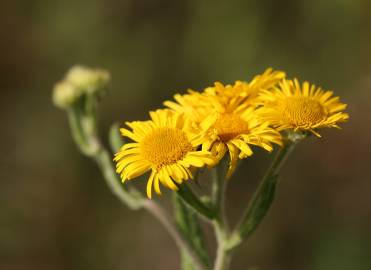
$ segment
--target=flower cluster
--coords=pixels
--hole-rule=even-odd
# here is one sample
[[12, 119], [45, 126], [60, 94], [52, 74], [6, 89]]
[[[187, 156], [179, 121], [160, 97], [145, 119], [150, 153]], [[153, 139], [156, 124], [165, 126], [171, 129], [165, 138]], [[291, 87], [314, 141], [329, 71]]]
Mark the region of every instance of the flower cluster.
[[67, 109], [72, 106], [84, 95], [94, 95], [99, 93], [106, 85], [110, 80], [110, 76], [109, 72], [103, 69], [93, 69], [88, 67], [82, 66], [73, 66], [68, 72], [63, 80], [59, 82], [54, 86], [53, 93], [53, 101], [55, 105], [63, 109]]
[[317, 130], [324, 127], [338, 127], [337, 123], [346, 121], [349, 116], [344, 111], [346, 105], [340, 102], [338, 97], [332, 97], [332, 91], [325, 91], [306, 82], [300, 85], [298, 81], [286, 79], [285, 72], [268, 69], [263, 73], [256, 76], [249, 82], [241, 81], [226, 85], [217, 82], [212, 86], [206, 88], [201, 92], [190, 90], [185, 94], [176, 94], [173, 101], [164, 101], [165, 108], [150, 112], [150, 120], [129, 122], [125, 124], [130, 128], [121, 128], [121, 134], [134, 142], [124, 144], [114, 158], [117, 163], [117, 170], [123, 181], [130, 180], [150, 171], [150, 175], [147, 185], [147, 196], [151, 199], [153, 187], [156, 193], [161, 194], [160, 184], [173, 190], [178, 190], [178, 186], [184, 181], [192, 178], [195, 170], [204, 166], [211, 167], [216, 166], [224, 156], [228, 154], [229, 162], [227, 177], [231, 176], [236, 167], [238, 160], [246, 158], [253, 154], [252, 146], [260, 147], [270, 152], [275, 144], [281, 146], [284, 142], [282, 131], [288, 131], [314, 134], [320, 136]]

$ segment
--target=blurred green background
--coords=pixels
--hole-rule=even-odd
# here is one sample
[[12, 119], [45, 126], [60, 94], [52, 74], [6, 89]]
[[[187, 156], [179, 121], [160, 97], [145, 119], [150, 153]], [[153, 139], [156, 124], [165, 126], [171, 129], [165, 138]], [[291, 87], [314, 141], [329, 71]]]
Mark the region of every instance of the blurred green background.
[[[1, 128], [0, 137], [2, 153], [0, 157], [0, 270], [119, 269], [178, 269], [179, 255], [172, 240], [159, 224], [144, 211], [132, 212], [123, 206], [111, 195], [94, 163], [79, 154], [71, 138], [65, 113], [51, 104], [51, 88], [72, 64], [82, 64], [102, 67], [111, 71], [112, 81], [108, 94], [100, 106], [101, 129], [104, 139], [112, 122], [147, 118], [147, 112], [160, 106], [163, 100], [170, 99], [175, 92], [184, 92], [187, 88], [200, 89], [217, 81], [230, 83], [237, 79], [246, 80], [268, 67], [285, 70], [289, 76], [308, 80], [336, 92], [348, 106], [351, 119], [341, 130], [325, 130], [322, 139], [310, 138], [298, 147], [283, 170], [276, 201], [267, 217], [252, 238], [236, 252], [232, 269], [285, 270], [371, 269], [371, 144], [370, 140], [371, 80], [371, 2], [367, 0], [260, 1], [140, 0], [54, 0], [10, 1], [0, 2], [0, 112]], [[228, 193], [228, 209], [231, 219], [235, 221], [245, 206], [270, 160], [271, 155], [259, 151], [247, 162], [230, 182]], [[169, 192], [157, 200], [168, 200]]]

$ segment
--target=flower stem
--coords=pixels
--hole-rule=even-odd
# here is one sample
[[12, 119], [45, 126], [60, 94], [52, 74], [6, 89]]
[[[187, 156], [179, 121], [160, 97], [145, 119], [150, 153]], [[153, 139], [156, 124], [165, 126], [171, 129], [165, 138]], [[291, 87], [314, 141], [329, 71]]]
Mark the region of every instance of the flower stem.
[[299, 140], [286, 140], [284, 146], [277, 152], [276, 156], [261, 182], [260, 183], [248, 207], [235, 231], [229, 240], [227, 247], [231, 250], [240, 244], [245, 239], [249, 237], [256, 229], [267, 213], [274, 199], [278, 176], [279, 172], [287, 158], [293, 150]]
[[227, 228], [228, 226], [225, 214], [225, 198], [226, 188], [227, 184], [226, 175], [228, 168], [228, 159], [224, 157], [217, 166], [212, 169], [212, 201], [215, 211], [218, 215], [219, 222], [223, 223], [223, 227]]
[[[120, 201], [131, 209], [135, 210], [141, 208], [145, 209], [161, 222], [172, 237], [180, 250], [184, 250], [193, 261], [196, 270], [201, 270], [205, 269], [202, 263], [191, 247], [178, 230], [173, 221], [163, 209], [162, 207], [155, 202], [144, 198], [140, 193], [133, 189], [129, 191], [123, 187], [119, 178], [115, 171], [110, 153], [102, 144], [97, 134], [96, 122], [96, 118], [92, 111], [88, 112], [79, 108], [74, 108], [68, 111], [69, 119], [72, 135], [78, 147], [83, 154], [92, 158], [96, 161], [105, 179], [107, 184], [112, 192]], [[117, 145], [117, 138], [115, 142]]]
[[217, 251], [214, 264], [214, 270], [228, 270], [231, 260], [231, 252], [226, 249], [226, 244], [230, 234], [229, 229], [228, 223], [225, 212], [225, 196], [227, 183], [226, 176], [227, 171], [228, 167], [228, 159], [224, 157], [221, 161], [218, 166], [214, 167], [212, 170], [213, 185], [212, 190], [212, 201], [217, 214], [217, 218], [213, 222], [214, 229], [216, 237], [217, 245]]
[[144, 198], [138, 193], [140, 192], [130, 191], [126, 190], [123, 186], [115, 171], [112, 163], [111, 156], [106, 149], [101, 148], [94, 157], [105, 179], [107, 184], [112, 192], [117, 198], [131, 209], [134, 210], [141, 208], [144, 201]]
[[80, 151], [85, 155], [89, 156], [91, 151], [90, 150], [88, 144], [87, 145], [86, 140], [78, 115], [78, 111], [77, 113], [76, 108], [72, 108], [67, 111], [67, 112], [72, 136], [76, 144], [79, 148]]
[[200, 270], [207, 269], [200, 260], [188, 243], [183, 237], [172, 220], [164, 210], [158, 204], [151, 200], [146, 199], [143, 204], [143, 207], [148, 211], [161, 222], [161, 223], [172, 237], [181, 252], [183, 250], [192, 258], [195, 269]]
[[214, 226], [216, 237], [218, 248], [217, 246], [217, 251], [213, 269], [216, 270], [228, 270], [230, 266], [231, 258], [231, 250], [228, 250], [226, 244], [227, 244], [229, 235], [227, 231], [220, 222], [214, 222]]

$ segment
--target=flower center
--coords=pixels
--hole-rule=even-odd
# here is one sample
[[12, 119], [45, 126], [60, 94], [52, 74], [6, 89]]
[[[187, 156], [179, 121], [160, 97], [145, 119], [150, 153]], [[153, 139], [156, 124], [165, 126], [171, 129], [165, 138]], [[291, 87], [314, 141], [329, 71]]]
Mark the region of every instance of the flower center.
[[221, 141], [225, 143], [241, 134], [245, 134], [249, 132], [247, 123], [237, 115], [233, 114], [221, 114], [218, 118], [214, 126], [218, 133], [218, 135]]
[[327, 112], [325, 110], [324, 106], [321, 105], [319, 101], [306, 97], [291, 97], [284, 101], [282, 108], [282, 117], [287, 121], [298, 126], [310, 126], [317, 123], [321, 122], [327, 116]]
[[140, 148], [144, 157], [145, 158], [158, 168], [163, 166], [172, 164], [184, 158], [187, 153], [193, 149], [193, 148], [186, 135], [182, 130], [176, 128], [172, 128], [162, 127], [163, 128], [158, 128], [151, 133], [144, 137], [144, 138], [140, 143]]

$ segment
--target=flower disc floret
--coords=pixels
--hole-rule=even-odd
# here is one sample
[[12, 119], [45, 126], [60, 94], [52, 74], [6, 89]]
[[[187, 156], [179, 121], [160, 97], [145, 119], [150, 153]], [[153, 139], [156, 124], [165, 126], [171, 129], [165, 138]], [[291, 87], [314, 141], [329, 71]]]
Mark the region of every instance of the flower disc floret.
[[153, 166], [159, 169], [164, 166], [173, 164], [180, 160], [184, 158], [189, 151], [192, 151], [193, 148], [186, 135], [182, 130], [176, 128], [172, 128], [162, 127], [154, 130], [143, 138], [143, 140], [139, 144], [144, 157], [153, 164]]
[[[281, 144], [281, 138], [279, 133], [270, 127], [268, 123], [259, 120], [255, 112], [255, 108], [250, 99], [250, 95], [246, 94], [249, 86], [247, 82], [237, 81], [231, 85], [224, 85], [217, 81], [214, 86], [205, 88], [202, 93], [192, 91], [183, 96], [175, 95], [176, 102], [168, 101], [164, 104], [175, 111], [185, 113], [189, 118], [194, 119], [202, 129], [207, 131], [205, 139], [202, 145], [202, 149], [206, 151], [210, 151], [219, 162], [228, 151], [230, 156], [230, 162], [227, 178], [231, 175], [236, 167], [238, 159], [242, 159], [252, 155], [251, 145], [255, 145], [263, 148], [271, 152], [273, 148], [272, 143]], [[259, 85], [258, 80], [254, 84]], [[270, 85], [270, 83], [266, 83], [265, 86]]]
[[281, 110], [282, 110], [282, 116], [284, 120], [295, 125], [299, 127], [310, 127], [314, 123], [318, 123], [325, 119], [327, 115], [327, 113], [324, 106], [318, 101], [309, 97], [291, 97], [283, 102]]
[[249, 132], [247, 123], [237, 114], [229, 113], [225, 114], [221, 114], [217, 119], [215, 123], [214, 127], [217, 131], [219, 137], [222, 142], [226, 143], [231, 140], [242, 134], [248, 134], [248, 131]]

